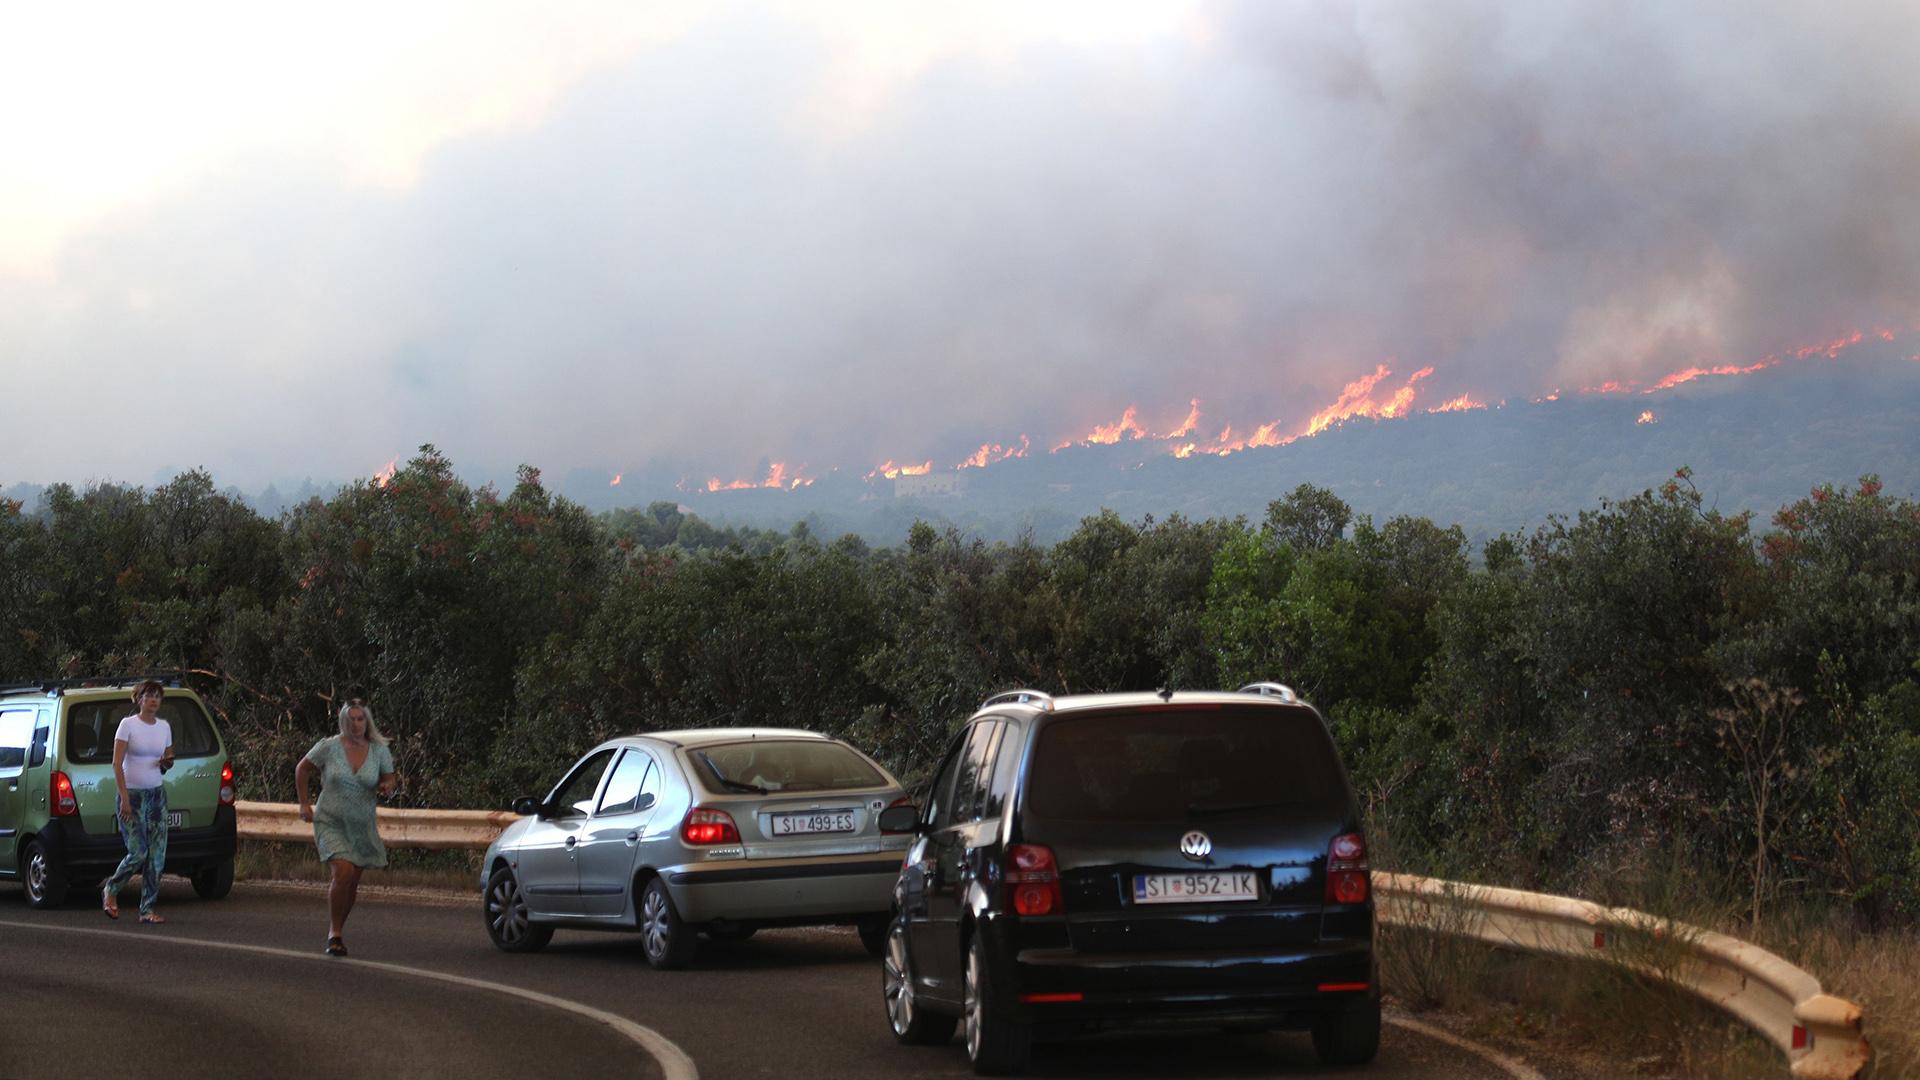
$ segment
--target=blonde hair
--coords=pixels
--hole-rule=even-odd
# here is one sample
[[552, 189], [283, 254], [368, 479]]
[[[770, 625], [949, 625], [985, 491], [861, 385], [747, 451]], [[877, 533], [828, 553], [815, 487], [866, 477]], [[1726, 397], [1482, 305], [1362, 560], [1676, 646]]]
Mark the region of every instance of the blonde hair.
[[371, 744], [388, 745], [388, 739], [378, 728], [371, 706], [361, 699], [351, 699], [340, 706], [337, 715], [340, 735], [345, 738], [351, 734], [351, 724], [350, 711], [357, 708], [364, 712], [366, 721], [366, 737]]

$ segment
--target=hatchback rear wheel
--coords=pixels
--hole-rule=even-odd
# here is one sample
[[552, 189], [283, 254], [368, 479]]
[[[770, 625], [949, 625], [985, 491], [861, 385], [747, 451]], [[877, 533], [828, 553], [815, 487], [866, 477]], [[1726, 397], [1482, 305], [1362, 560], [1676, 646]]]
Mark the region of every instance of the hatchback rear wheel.
[[922, 1008], [916, 994], [914, 972], [904, 919], [895, 918], [887, 931], [882, 969], [883, 996], [889, 1023], [897, 1041], [904, 1044], [941, 1044], [950, 1041], [957, 1023], [957, 1017], [927, 1012]]
[[1025, 1070], [1030, 1056], [1031, 1032], [1029, 1026], [1005, 1021], [986, 993], [987, 958], [980, 939], [976, 934], [969, 947], [964, 988], [964, 1014], [967, 1051], [975, 1073], [982, 1075], [1009, 1075]]
[[646, 959], [653, 968], [664, 970], [683, 968], [690, 962], [697, 947], [695, 928], [682, 921], [673, 904], [664, 881], [657, 876], [648, 881], [641, 900], [641, 928]]
[[55, 864], [49, 857], [44, 846], [37, 839], [26, 843], [21, 864], [29, 905], [36, 909], [46, 909], [58, 907], [65, 902], [69, 889], [68, 876], [63, 868]]
[[489, 877], [483, 904], [483, 912], [490, 941], [500, 950], [513, 953], [538, 951], [552, 939], [552, 927], [531, 923], [524, 895], [512, 870], [503, 865]]

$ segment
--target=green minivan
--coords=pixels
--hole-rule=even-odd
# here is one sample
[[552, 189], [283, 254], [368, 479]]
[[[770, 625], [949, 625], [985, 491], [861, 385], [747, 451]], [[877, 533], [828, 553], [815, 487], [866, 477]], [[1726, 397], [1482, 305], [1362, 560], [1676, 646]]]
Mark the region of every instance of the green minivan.
[[[30, 906], [47, 909], [62, 904], [73, 886], [96, 887], [121, 861], [126, 849], [116, 826], [116, 784], [112, 766], [114, 734], [121, 719], [134, 712], [131, 691], [150, 675], [122, 679], [50, 681], [0, 686], [0, 880], [22, 880]], [[231, 892], [236, 844], [233, 767], [219, 733], [201, 698], [174, 676], [160, 676], [166, 687], [159, 715], [170, 723], [176, 764], [165, 776], [169, 815], [166, 873], [186, 875], [202, 898], [219, 900]]]

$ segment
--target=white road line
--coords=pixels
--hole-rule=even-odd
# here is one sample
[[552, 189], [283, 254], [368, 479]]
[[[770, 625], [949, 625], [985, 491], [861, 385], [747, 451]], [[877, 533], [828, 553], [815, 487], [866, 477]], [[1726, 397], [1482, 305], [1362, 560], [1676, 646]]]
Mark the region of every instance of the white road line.
[[1516, 1080], [1545, 1080], [1541, 1073], [1526, 1064], [1485, 1046], [1432, 1025], [1399, 1016], [1388, 1015], [1382, 1017], [1385, 1021], [1448, 1044], [1481, 1057], [1505, 1071]]
[[398, 975], [429, 979], [521, 998], [603, 1023], [636, 1043], [659, 1064], [666, 1080], [698, 1080], [698, 1071], [691, 1058], [674, 1043], [656, 1031], [615, 1014], [544, 993], [425, 969], [408, 968], [400, 965], [324, 955], [263, 946], [143, 933], [132, 936], [120, 930], [47, 925], [43, 923], [0, 920], [0, 927], [68, 933], [180, 945], [190, 945], [260, 954], [281, 958], [338, 965], [353, 965]]

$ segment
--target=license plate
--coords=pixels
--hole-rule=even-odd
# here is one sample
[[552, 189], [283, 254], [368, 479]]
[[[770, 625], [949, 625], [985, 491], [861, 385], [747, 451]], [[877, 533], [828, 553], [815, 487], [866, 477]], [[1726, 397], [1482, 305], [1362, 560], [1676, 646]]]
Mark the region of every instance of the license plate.
[[184, 812], [174, 811], [167, 814], [167, 827], [170, 829], [176, 829], [185, 827], [186, 821], [186, 816]]
[[1245, 871], [1223, 871], [1177, 874], [1135, 874], [1133, 881], [1133, 901], [1138, 904], [1242, 901], [1257, 899], [1255, 874]]
[[855, 831], [854, 819], [852, 811], [833, 811], [827, 812], [792, 813], [778, 813], [770, 815], [771, 833], [774, 837], [804, 834], [831, 833], [843, 833]]

